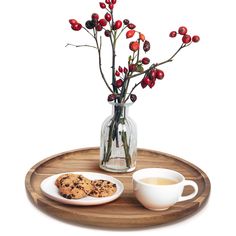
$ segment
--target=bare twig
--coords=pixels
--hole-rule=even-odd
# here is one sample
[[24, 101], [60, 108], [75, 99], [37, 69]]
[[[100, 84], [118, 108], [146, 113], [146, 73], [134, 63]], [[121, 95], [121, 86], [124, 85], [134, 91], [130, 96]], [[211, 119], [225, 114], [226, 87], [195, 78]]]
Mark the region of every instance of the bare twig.
[[64, 46], [67, 47], [67, 46], [80, 47], [89, 47], [97, 49], [97, 47], [89, 45], [77, 45], [68, 43]]

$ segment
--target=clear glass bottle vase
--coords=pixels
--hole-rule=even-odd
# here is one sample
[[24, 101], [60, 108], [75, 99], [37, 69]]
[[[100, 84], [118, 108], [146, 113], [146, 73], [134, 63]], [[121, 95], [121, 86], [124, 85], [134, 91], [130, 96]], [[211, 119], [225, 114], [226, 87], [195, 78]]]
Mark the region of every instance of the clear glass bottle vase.
[[116, 103], [112, 103], [112, 115], [110, 116], [103, 122], [101, 130], [100, 156], [100, 168], [112, 172], [129, 172], [134, 170], [136, 165], [137, 147], [137, 130], [135, 122], [128, 116], [128, 110], [131, 103], [125, 104]]

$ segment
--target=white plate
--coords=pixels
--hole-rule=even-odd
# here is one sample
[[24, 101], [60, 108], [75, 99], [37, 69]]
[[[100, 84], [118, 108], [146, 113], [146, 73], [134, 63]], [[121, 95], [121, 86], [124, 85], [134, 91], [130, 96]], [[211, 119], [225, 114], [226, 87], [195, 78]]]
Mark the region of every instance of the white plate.
[[63, 197], [59, 194], [57, 186], [55, 184], [56, 179], [61, 175], [64, 174], [68, 174], [66, 173], [62, 173], [48, 177], [42, 181], [40, 187], [43, 194], [49, 198], [62, 203], [66, 204], [87, 206], [104, 204], [112, 201], [118, 198], [122, 193], [124, 189], [124, 185], [117, 179], [111, 176], [94, 172], [69, 172], [75, 174], [80, 174], [92, 180], [99, 179], [107, 180], [111, 182], [116, 184], [117, 189], [115, 193], [112, 196], [104, 197], [97, 198], [88, 196], [80, 199], [67, 199]]

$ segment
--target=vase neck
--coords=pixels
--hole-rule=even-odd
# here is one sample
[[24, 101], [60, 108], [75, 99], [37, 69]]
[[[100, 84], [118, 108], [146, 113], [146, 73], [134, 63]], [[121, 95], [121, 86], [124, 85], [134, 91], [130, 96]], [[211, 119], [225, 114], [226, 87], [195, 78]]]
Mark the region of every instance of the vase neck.
[[126, 118], [128, 116], [129, 108], [129, 106], [132, 104], [124, 104], [116, 103], [112, 103], [112, 114], [113, 116], [117, 116], [119, 113], [119, 117], [122, 118]]

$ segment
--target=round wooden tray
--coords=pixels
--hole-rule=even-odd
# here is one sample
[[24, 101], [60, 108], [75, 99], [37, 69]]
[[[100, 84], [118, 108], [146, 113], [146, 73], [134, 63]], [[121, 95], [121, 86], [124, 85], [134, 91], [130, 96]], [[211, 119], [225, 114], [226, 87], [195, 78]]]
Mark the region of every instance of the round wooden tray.
[[[34, 204], [47, 213], [57, 218], [64, 220], [68, 222], [96, 226], [110, 228], [133, 228], [157, 225], [176, 221], [184, 217], [191, 215], [201, 208], [207, 200], [210, 192], [210, 182], [206, 174], [196, 166], [180, 158], [167, 154], [155, 151], [142, 149], [138, 149], [138, 158], [136, 170], [151, 167], [160, 167], [173, 169], [181, 173], [188, 179], [194, 180], [198, 184], [199, 192], [195, 198], [184, 202], [179, 202], [166, 211], [157, 212], [148, 210], [139, 203], [134, 196], [132, 190], [132, 173], [112, 173], [101, 170], [98, 165], [99, 155], [99, 148], [86, 148], [62, 153], [48, 158], [38, 163], [30, 169], [26, 176], [25, 183], [26, 189]], [[49, 176], [64, 172], [72, 172], [74, 171], [85, 171], [98, 172], [108, 174], [118, 179], [123, 182], [125, 189], [120, 198], [110, 203], [97, 206], [77, 206], [65, 205], [49, 199], [43, 195], [40, 189], [40, 184], [42, 180]], [[185, 187], [183, 196], [192, 192], [191, 187]]]

